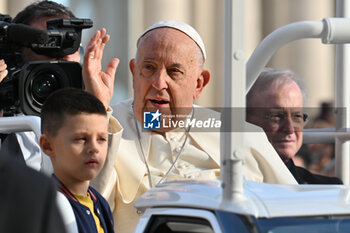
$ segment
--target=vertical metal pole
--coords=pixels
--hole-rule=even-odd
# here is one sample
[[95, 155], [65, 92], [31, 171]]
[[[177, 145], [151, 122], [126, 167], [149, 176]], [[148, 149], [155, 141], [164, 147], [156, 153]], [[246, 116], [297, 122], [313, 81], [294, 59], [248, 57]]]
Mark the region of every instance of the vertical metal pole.
[[245, 85], [246, 81], [245, 74], [245, 0], [225, 0], [225, 76], [224, 99], [224, 108], [222, 112], [222, 116], [223, 128], [221, 134], [221, 161], [222, 165], [221, 172], [221, 177], [223, 184], [223, 202], [234, 200], [242, 196], [243, 188], [243, 165], [244, 153], [242, 131], [245, 120], [245, 111], [243, 110], [245, 106]]
[[[349, 78], [350, 78], [350, 44], [340, 44], [336, 46], [336, 66], [335, 105], [337, 110], [336, 113], [336, 129], [337, 131], [343, 128], [349, 128], [350, 126], [349, 120], [350, 92], [349, 93], [350, 82]], [[335, 158], [336, 162], [335, 166], [336, 176], [342, 179], [343, 183], [348, 185], [350, 176], [350, 159], [349, 161], [350, 153], [350, 141], [345, 142], [339, 139], [340, 138], [335, 138], [335, 151], [336, 155]], [[350, 17], [350, 5], [348, 0], [336, 0], [336, 17]]]

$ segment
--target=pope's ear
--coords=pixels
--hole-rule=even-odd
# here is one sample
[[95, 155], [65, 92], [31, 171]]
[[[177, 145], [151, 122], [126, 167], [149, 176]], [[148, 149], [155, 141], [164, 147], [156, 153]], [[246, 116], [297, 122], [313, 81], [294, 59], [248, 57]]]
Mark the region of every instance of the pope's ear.
[[202, 70], [201, 74], [198, 76], [197, 81], [197, 82], [193, 98], [196, 99], [198, 99], [204, 88], [209, 82], [210, 78], [210, 72], [207, 70]]
[[134, 75], [135, 60], [136, 59], [131, 59], [129, 62], [129, 67], [132, 74]]
[[40, 138], [40, 146], [43, 152], [48, 155], [48, 156], [53, 157], [54, 155], [51, 143], [50, 137], [48, 135], [44, 134], [42, 134]]

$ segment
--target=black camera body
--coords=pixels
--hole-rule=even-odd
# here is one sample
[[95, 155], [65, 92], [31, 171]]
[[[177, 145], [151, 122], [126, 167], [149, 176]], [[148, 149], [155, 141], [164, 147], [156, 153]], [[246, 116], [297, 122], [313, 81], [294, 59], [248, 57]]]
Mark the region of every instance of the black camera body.
[[[47, 30], [41, 30], [25, 25], [11, 23], [11, 18], [7, 15], [0, 15], [0, 59], [4, 59], [7, 65], [8, 74], [0, 84], [0, 107], [3, 111], [5, 116], [11, 116], [19, 113], [23, 113], [27, 115], [40, 115], [42, 105], [49, 94], [58, 89], [68, 87], [83, 88], [83, 83], [81, 69], [81, 65], [76, 62], [60, 61], [60, 58], [76, 52], [80, 46], [82, 29], [92, 27], [92, 21], [89, 19], [65, 18], [52, 20], [47, 22]], [[36, 61], [26, 62], [22, 61], [22, 56], [21, 52], [23, 47], [31, 48], [36, 53], [50, 57], [57, 59], [55, 60]]]
[[32, 43], [30, 48], [34, 51], [39, 54], [44, 55], [55, 58], [59, 58], [76, 52], [80, 45], [81, 39], [81, 33], [82, 29], [91, 27], [94, 25], [90, 19], [68, 18], [61, 18], [59, 19], [51, 20], [47, 22], [47, 26], [48, 42], [46, 43]]

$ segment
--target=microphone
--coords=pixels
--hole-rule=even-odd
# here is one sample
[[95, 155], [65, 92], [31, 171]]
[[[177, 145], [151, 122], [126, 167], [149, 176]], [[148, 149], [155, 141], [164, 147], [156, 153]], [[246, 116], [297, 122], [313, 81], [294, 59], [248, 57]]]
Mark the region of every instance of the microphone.
[[7, 34], [8, 40], [20, 45], [28, 47], [32, 44], [44, 44], [48, 42], [49, 38], [49, 36], [46, 31], [38, 29], [35, 28], [24, 24], [8, 24], [7, 27]]

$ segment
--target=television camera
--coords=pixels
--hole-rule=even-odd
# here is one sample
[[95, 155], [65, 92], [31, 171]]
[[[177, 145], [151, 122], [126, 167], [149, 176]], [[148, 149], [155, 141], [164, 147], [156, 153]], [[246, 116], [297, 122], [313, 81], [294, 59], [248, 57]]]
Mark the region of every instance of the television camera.
[[[47, 22], [47, 30], [41, 30], [22, 24], [12, 23], [12, 18], [8, 15], [4, 15], [0, 14], [0, 59], [4, 59], [7, 65], [8, 74], [0, 84], [0, 107], [4, 112], [4, 116], [11, 116], [21, 112], [27, 115], [40, 115], [42, 105], [48, 95], [58, 89], [65, 87], [83, 88], [83, 84], [80, 64], [76, 62], [60, 61], [61, 58], [67, 55], [75, 53], [79, 48], [81, 41], [81, 35], [82, 29], [92, 27], [93, 23], [90, 19], [68, 18], [63, 18], [52, 20]], [[54, 58], [56, 60], [35, 61], [23, 62], [22, 53], [23, 46], [29, 48], [38, 54]]]

